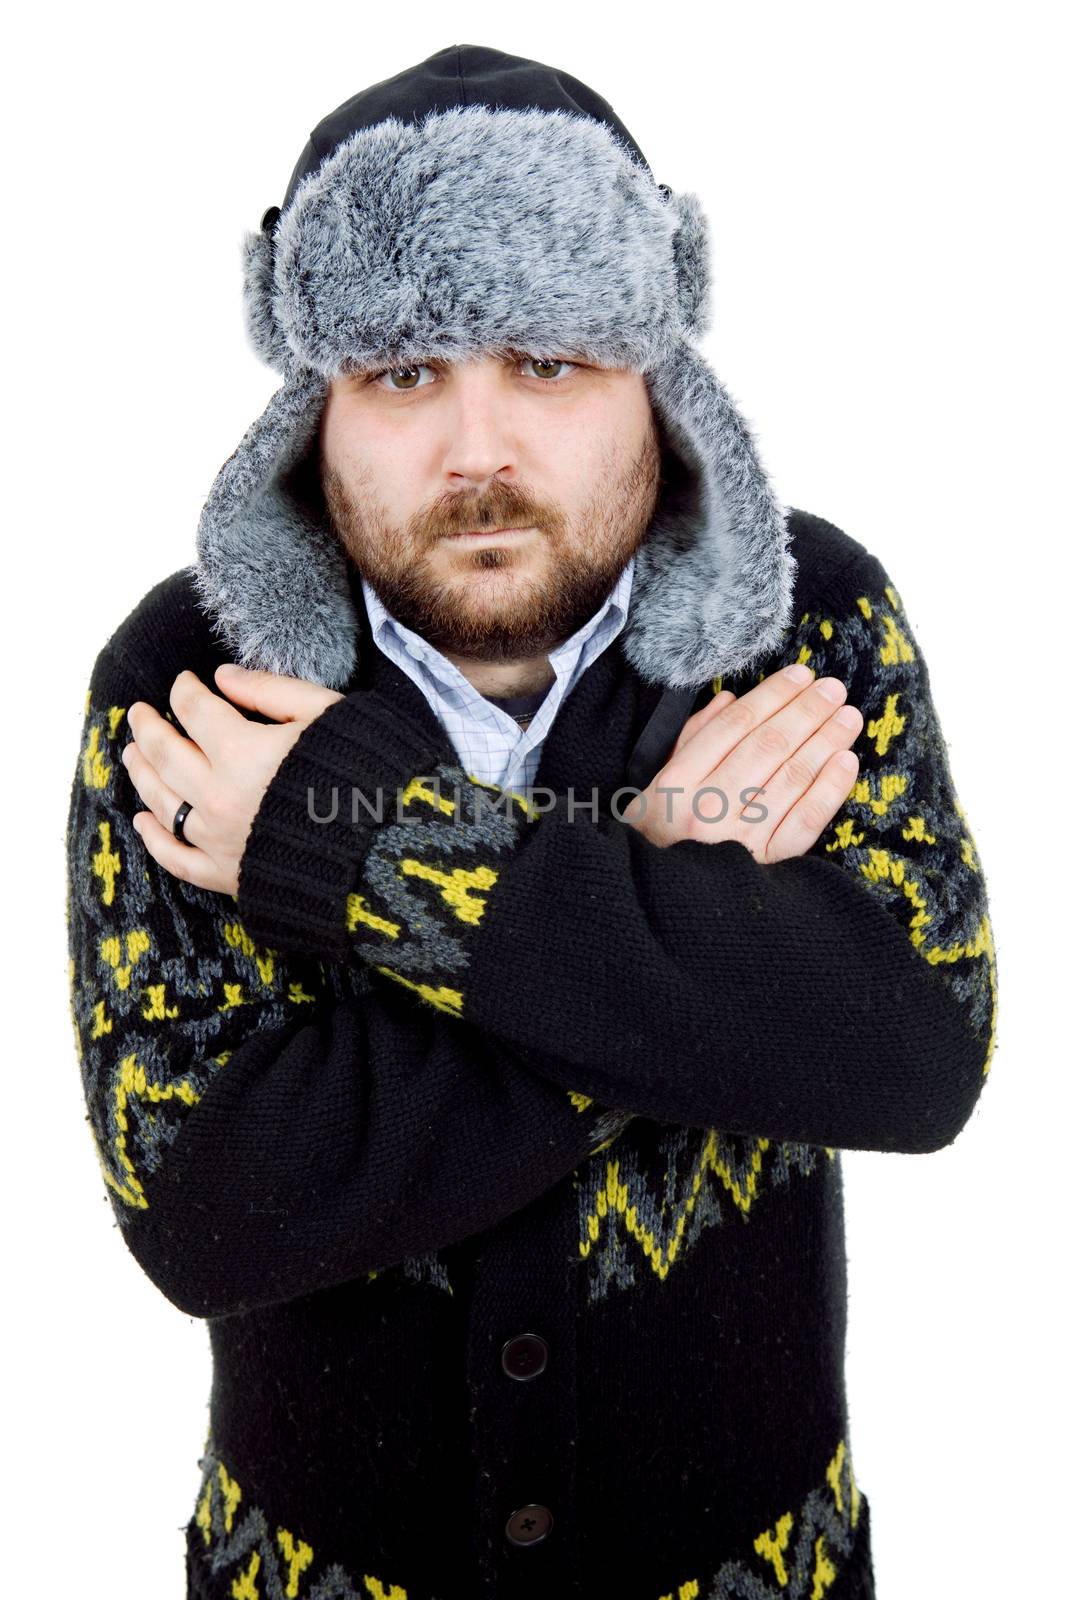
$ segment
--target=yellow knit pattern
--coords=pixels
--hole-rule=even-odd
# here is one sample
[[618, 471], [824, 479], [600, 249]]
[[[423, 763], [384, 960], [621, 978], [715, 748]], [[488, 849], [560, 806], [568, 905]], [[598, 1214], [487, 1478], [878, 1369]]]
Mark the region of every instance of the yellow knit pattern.
[[[330, 1581], [330, 1593], [359, 1600], [431, 1600], [420, 1591], [365, 1571], [359, 1580], [262, 1507], [247, 1503], [233, 1468], [219, 1458], [209, 1430], [200, 1464], [201, 1482], [186, 1534], [199, 1569], [210, 1575], [211, 1593], [221, 1600], [305, 1600], [324, 1578]], [[865, 1501], [855, 1477], [847, 1439], [840, 1439], [822, 1477], [799, 1504], [785, 1507], [769, 1526], [755, 1530], [748, 1546], [710, 1572], [691, 1575], [646, 1600], [709, 1600], [729, 1583], [730, 1591], [763, 1600], [786, 1590], [807, 1600], [825, 1600], [838, 1580], [846, 1578]], [[596, 1594], [634, 1600], [638, 1597], [617, 1588], [618, 1574], [612, 1572]]]
[[734, 1217], [747, 1221], [763, 1196], [783, 1183], [815, 1174], [820, 1161], [833, 1162], [838, 1154], [832, 1149], [689, 1127], [665, 1128], [643, 1121], [639, 1133], [626, 1140], [617, 1153], [586, 1163], [574, 1181], [578, 1192], [578, 1256], [586, 1265], [586, 1295], [589, 1303], [632, 1286], [647, 1274], [663, 1283], [708, 1227], [721, 1227]]
[[[730, 688], [738, 698], [769, 674], [794, 661], [806, 663], [818, 676], [839, 675], [848, 686], [848, 700], [864, 713], [864, 726], [853, 747], [861, 762], [852, 791], [811, 851], [835, 862], [878, 895], [904, 928], [919, 958], [940, 970], [986, 1043], [983, 1077], [989, 1071], [996, 1040], [997, 996], [996, 957], [980, 860], [955, 788], [922, 654], [914, 640], [898, 590], [889, 582], [856, 595], [845, 613], [807, 610], [781, 652], [757, 670], [715, 680], [714, 689]], [[454, 1016], [463, 1016], [463, 973], [491, 896], [508, 871], [512, 852], [539, 815], [525, 800], [445, 764], [435, 774], [445, 785], [439, 797], [421, 775], [403, 790], [409, 818], [428, 820], [418, 829], [402, 824], [379, 831], [369, 851], [360, 889], [349, 896], [348, 924], [370, 965], [429, 1004]], [[498, 808], [489, 827], [475, 821], [474, 798], [478, 789], [494, 792]], [[457, 803], [472, 822], [459, 846], [453, 825]]]
[[127, 734], [126, 707], [93, 699], [91, 687], [86, 695], [80, 754], [72, 791], [67, 844], [68, 1002], [98, 1160], [120, 1220], [148, 1206], [143, 1180], [159, 1166], [182, 1121], [197, 1107], [210, 1081], [225, 1067], [234, 1047], [258, 1029], [273, 1027], [317, 1001], [324, 987], [321, 964], [280, 958], [277, 951], [258, 948], [234, 913], [234, 898], [180, 882], [157, 864], [131, 826], [133, 814], [144, 807], [119, 758]]
[[[94, 699], [92, 685], [86, 693], [79, 755], [71, 796], [67, 844], [68, 1003], [92, 1135], [104, 1182], [122, 1224], [149, 1207], [145, 1179], [158, 1170], [179, 1130], [238, 1046], [262, 1029], [276, 1029], [339, 987], [357, 997], [367, 992], [372, 980], [359, 961], [332, 970], [329, 981], [323, 964], [258, 946], [235, 913], [235, 898], [182, 882], [159, 866], [131, 825], [134, 813], [145, 808], [119, 757], [129, 734], [125, 706]], [[457, 923], [476, 926], [496, 874], [487, 868], [447, 872], [413, 859], [402, 869], [414, 880], [431, 887]], [[572, 1095], [565, 1101], [588, 1119], [590, 1148], [601, 1151], [615, 1140], [630, 1117]], [[449, 986], [412, 982], [399, 972], [390, 975], [443, 1011], [459, 1014], [461, 995]], [[403, 1265], [451, 1292], [446, 1270], [433, 1252]], [[405, 790], [407, 802], [447, 810], [450, 802], [419, 779]], [[368, 913], [357, 894], [349, 897], [349, 926]]]

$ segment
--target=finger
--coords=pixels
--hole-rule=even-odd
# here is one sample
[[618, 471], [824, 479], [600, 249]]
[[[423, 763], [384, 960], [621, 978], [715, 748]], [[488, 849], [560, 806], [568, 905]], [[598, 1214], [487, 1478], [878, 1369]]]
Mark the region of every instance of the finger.
[[[810, 784], [830, 749], [819, 750], [815, 745], [802, 754], [814, 733], [828, 725], [844, 704], [848, 689], [840, 679], [822, 678], [800, 693], [779, 711], [746, 735], [717, 766], [714, 779], [731, 795], [750, 785], [768, 789], [776, 775], [786, 768], [785, 802], [790, 805]], [[862, 716], [848, 724], [854, 737], [862, 723]], [[833, 749], [849, 741], [838, 737]], [[846, 731], [842, 725], [837, 725], [839, 734]]]
[[779, 819], [809, 790], [824, 767], [839, 751], [848, 749], [856, 740], [865, 725], [863, 715], [855, 705], [844, 704], [789, 756], [765, 782], [760, 799]]
[[808, 851], [836, 816], [855, 785], [860, 763], [856, 752], [850, 749], [838, 752], [828, 760], [809, 789], [797, 801], [782, 820], [767, 842], [764, 859], [768, 863], [803, 855]]
[[[173, 836], [173, 821], [179, 807], [188, 796], [179, 794], [164, 782], [134, 742], [124, 747], [121, 758], [135, 790], [154, 818]], [[197, 845], [201, 822], [195, 805], [185, 821], [184, 832], [191, 845]], [[182, 847], [179, 839], [174, 842]]]
[[172, 684], [169, 698], [172, 709], [209, 762], [220, 760], [247, 726], [246, 718], [226, 700], [203, 683], [195, 673], [187, 669], [179, 673]]
[[721, 711], [736, 698], [732, 691], [723, 689], [716, 694], [710, 702], [691, 716], [684, 725], [671, 752], [672, 757], [697, 733], [713, 719]]
[[815, 679], [811, 669], [798, 664], [802, 667], [805, 681], [795, 681], [787, 675], [788, 667], [775, 672], [729, 704], [692, 738], [670, 764], [670, 781], [687, 788], [699, 786], [708, 774], [714, 771], [732, 750], [755, 729], [810, 686]]
[[210, 774], [210, 763], [200, 746], [182, 734], [150, 704], [137, 701], [128, 708], [127, 719], [138, 749], [160, 778], [183, 797], [194, 803], [204, 794]]
[[200, 849], [183, 844], [149, 812], [139, 812], [134, 819], [146, 850], [162, 867], [176, 878], [208, 890], [229, 892], [228, 886], [208, 855]]
[[344, 697], [340, 693], [307, 680], [256, 669], [248, 669], [227, 662], [215, 670], [216, 683], [229, 698], [278, 722], [298, 721], [311, 722], [330, 704]]

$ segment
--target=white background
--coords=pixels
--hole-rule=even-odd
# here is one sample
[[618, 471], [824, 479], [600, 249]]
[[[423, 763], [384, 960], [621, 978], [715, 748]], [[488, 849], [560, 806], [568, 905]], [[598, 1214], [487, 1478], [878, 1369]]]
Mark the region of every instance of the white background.
[[11, 721], [5, 741], [7, 1224], [5, 1593], [183, 1596], [182, 1528], [193, 1508], [210, 1381], [206, 1326], [172, 1308], [139, 1269], [114, 1226], [84, 1115], [68, 1007], [64, 909], [64, 826], [89, 671], [98, 648], [150, 586], [193, 559], [196, 521], [215, 474], [280, 381], [251, 354], [241, 322], [239, 240], [277, 202], [314, 123], [348, 96], [455, 42], [484, 44], [560, 66], [605, 95], [642, 147], [658, 180], [700, 193], [711, 223], [714, 317], [703, 349], [750, 425], [781, 501], [828, 517], [883, 559], [926, 656], [957, 783], [988, 879], [1000, 974], [1000, 1038], [986, 1092], [956, 1144], [932, 1156], [845, 1153], [850, 1279], [849, 1386], [856, 1477], [870, 1499], [879, 1600], [1050, 1594], [1062, 1583], [1063, 1327], [1053, 1302], [1063, 1272], [1063, 767], [1063, 315], [1061, 43], [1052, 36], [1053, 7], [659, 4], [624, 17], [613, 7], [396, 6], [56, 6], [7, 26], [4, 117], [4, 358], [9, 378], [6, 673]]

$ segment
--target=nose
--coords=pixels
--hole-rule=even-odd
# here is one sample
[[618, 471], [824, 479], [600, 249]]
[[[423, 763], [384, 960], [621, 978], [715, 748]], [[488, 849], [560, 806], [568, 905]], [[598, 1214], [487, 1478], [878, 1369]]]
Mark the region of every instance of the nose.
[[443, 411], [445, 434], [442, 471], [452, 487], [479, 486], [498, 477], [507, 481], [516, 469], [516, 433], [506, 386], [507, 376], [496, 363], [464, 363], [452, 368], [449, 380], [449, 391]]

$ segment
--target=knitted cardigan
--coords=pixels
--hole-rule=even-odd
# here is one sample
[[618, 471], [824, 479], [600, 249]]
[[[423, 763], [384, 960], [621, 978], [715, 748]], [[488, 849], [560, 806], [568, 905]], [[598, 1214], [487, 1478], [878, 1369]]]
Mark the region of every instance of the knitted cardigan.
[[[957, 1138], [986, 1083], [996, 1034], [996, 966], [983, 870], [952, 780], [923, 657], [896, 589], [878, 559], [831, 524], [793, 510], [794, 606], [787, 643], [726, 685], [739, 694], [792, 659], [843, 678], [864, 716], [858, 777], [844, 805], [806, 855], [764, 866], [741, 843], [655, 845], [611, 814], [610, 799], [656, 697], [612, 643], [562, 705], [543, 749], [535, 801], [521, 805], [467, 774], [416, 686], [373, 647], [354, 688], [307, 727], [268, 786], [250, 834], [235, 899], [181, 882], [156, 865], [130, 825], [142, 804], [119, 758], [136, 698], [169, 716], [169, 685], [188, 666], [210, 685], [221, 654], [185, 568], [157, 585], [103, 645], [91, 675], [68, 829], [71, 1006], [90, 1125], [122, 1237], [143, 1269], [175, 1307], [207, 1322], [214, 1362], [209, 1424], [186, 1531], [188, 1594], [217, 1600], [513, 1600], [661, 1600], [874, 1595], [870, 1511], [852, 1460], [844, 1379], [846, 1288], [842, 1151], [936, 1152]], [[372, 814], [378, 786], [395, 804]], [[352, 784], [369, 800], [352, 818]]]

